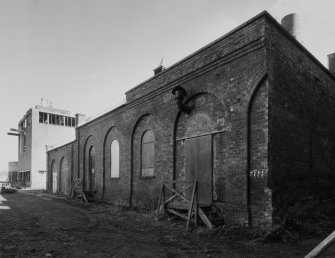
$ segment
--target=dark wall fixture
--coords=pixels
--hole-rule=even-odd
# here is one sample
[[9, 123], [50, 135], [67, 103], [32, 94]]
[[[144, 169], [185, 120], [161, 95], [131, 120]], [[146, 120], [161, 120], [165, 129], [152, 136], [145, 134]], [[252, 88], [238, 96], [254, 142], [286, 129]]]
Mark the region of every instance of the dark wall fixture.
[[181, 112], [189, 114], [191, 113], [191, 108], [185, 105], [184, 100], [184, 98], [187, 94], [185, 90], [185, 89], [180, 86], [176, 86], [172, 91], [172, 93], [175, 97], [175, 100], [178, 107]]

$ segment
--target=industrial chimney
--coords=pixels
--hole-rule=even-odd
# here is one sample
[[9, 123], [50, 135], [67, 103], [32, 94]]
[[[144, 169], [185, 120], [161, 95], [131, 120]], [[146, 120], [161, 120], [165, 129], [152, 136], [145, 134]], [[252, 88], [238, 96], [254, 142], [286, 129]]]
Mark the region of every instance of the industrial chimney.
[[294, 13], [290, 14], [289, 14], [283, 17], [281, 21], [281, 25], [294, 37], [297, 38], [299, 32], [298, 29], [298, 22], [297, 15]]
[[328, 67], [330, 72], [335, 76], [335, 53], [331, 53], [333, 54], [329, 54], [328, 57]]

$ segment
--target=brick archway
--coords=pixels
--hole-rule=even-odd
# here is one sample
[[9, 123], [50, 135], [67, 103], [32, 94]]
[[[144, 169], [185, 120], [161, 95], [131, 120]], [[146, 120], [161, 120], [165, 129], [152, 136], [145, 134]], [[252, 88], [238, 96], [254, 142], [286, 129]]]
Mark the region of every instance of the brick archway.
[[197, 180], [199, 185], [199, 198], [200, 202], [224, 201], [226, 197], [225, 195], [226, 187], [225, 183], [226, 177], [224, 165], [223, 145], [226, 140], [224, 134], [227, 130], [227, 121], [223, 106], [215, 96], [209, 93], [202, 93], [193, 96], [187, 101], [187, 105], [192, 107], [191, 114], [179, 113], [175, 125], [175, 152], [174, 159], [175, 165], [174, 178], [177, 180]]

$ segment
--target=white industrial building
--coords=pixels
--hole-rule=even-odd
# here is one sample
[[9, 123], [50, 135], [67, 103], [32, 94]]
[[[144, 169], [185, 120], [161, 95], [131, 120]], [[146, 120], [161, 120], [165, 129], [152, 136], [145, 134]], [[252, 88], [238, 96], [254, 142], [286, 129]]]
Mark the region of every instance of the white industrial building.
[[9, 135], [13, 135], [18, 137], [18, 155], [16, 179], [18, 186], [33, 189], [46, 189], [46, 150], [59, 143], [75, 137], [75, 132], [76, 120], [75, 115], [68, 111], [54, 108], [49, 104], [42, 101], [41, 105], [30, 108], [19, 122], [18, 128], [10, 129]]

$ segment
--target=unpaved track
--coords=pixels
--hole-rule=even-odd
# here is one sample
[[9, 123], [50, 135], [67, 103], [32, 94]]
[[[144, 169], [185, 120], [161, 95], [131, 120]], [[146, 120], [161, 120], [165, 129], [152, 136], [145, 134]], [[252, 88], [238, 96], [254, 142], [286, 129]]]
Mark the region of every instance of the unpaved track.
[[235, 243], [221, 240], [208, 233], [194, 233], [185, 232], [182, 228], [184, 224], [172, 224], [167, 221], [156, 221], [147, 215], [127, 210], [120, 210], [114, 206], [89, 204], [85, 206], [59, 199], [43, 194], [22, 191], [14, 194], [1, 195], [0, 200], [0, 257], [144, 257], [286, 257], [302, 257], [310, 248], [305, 245], [294, 247], [281, 244], [274, 244], [270, 246], [266, 246], [259, 243]]

